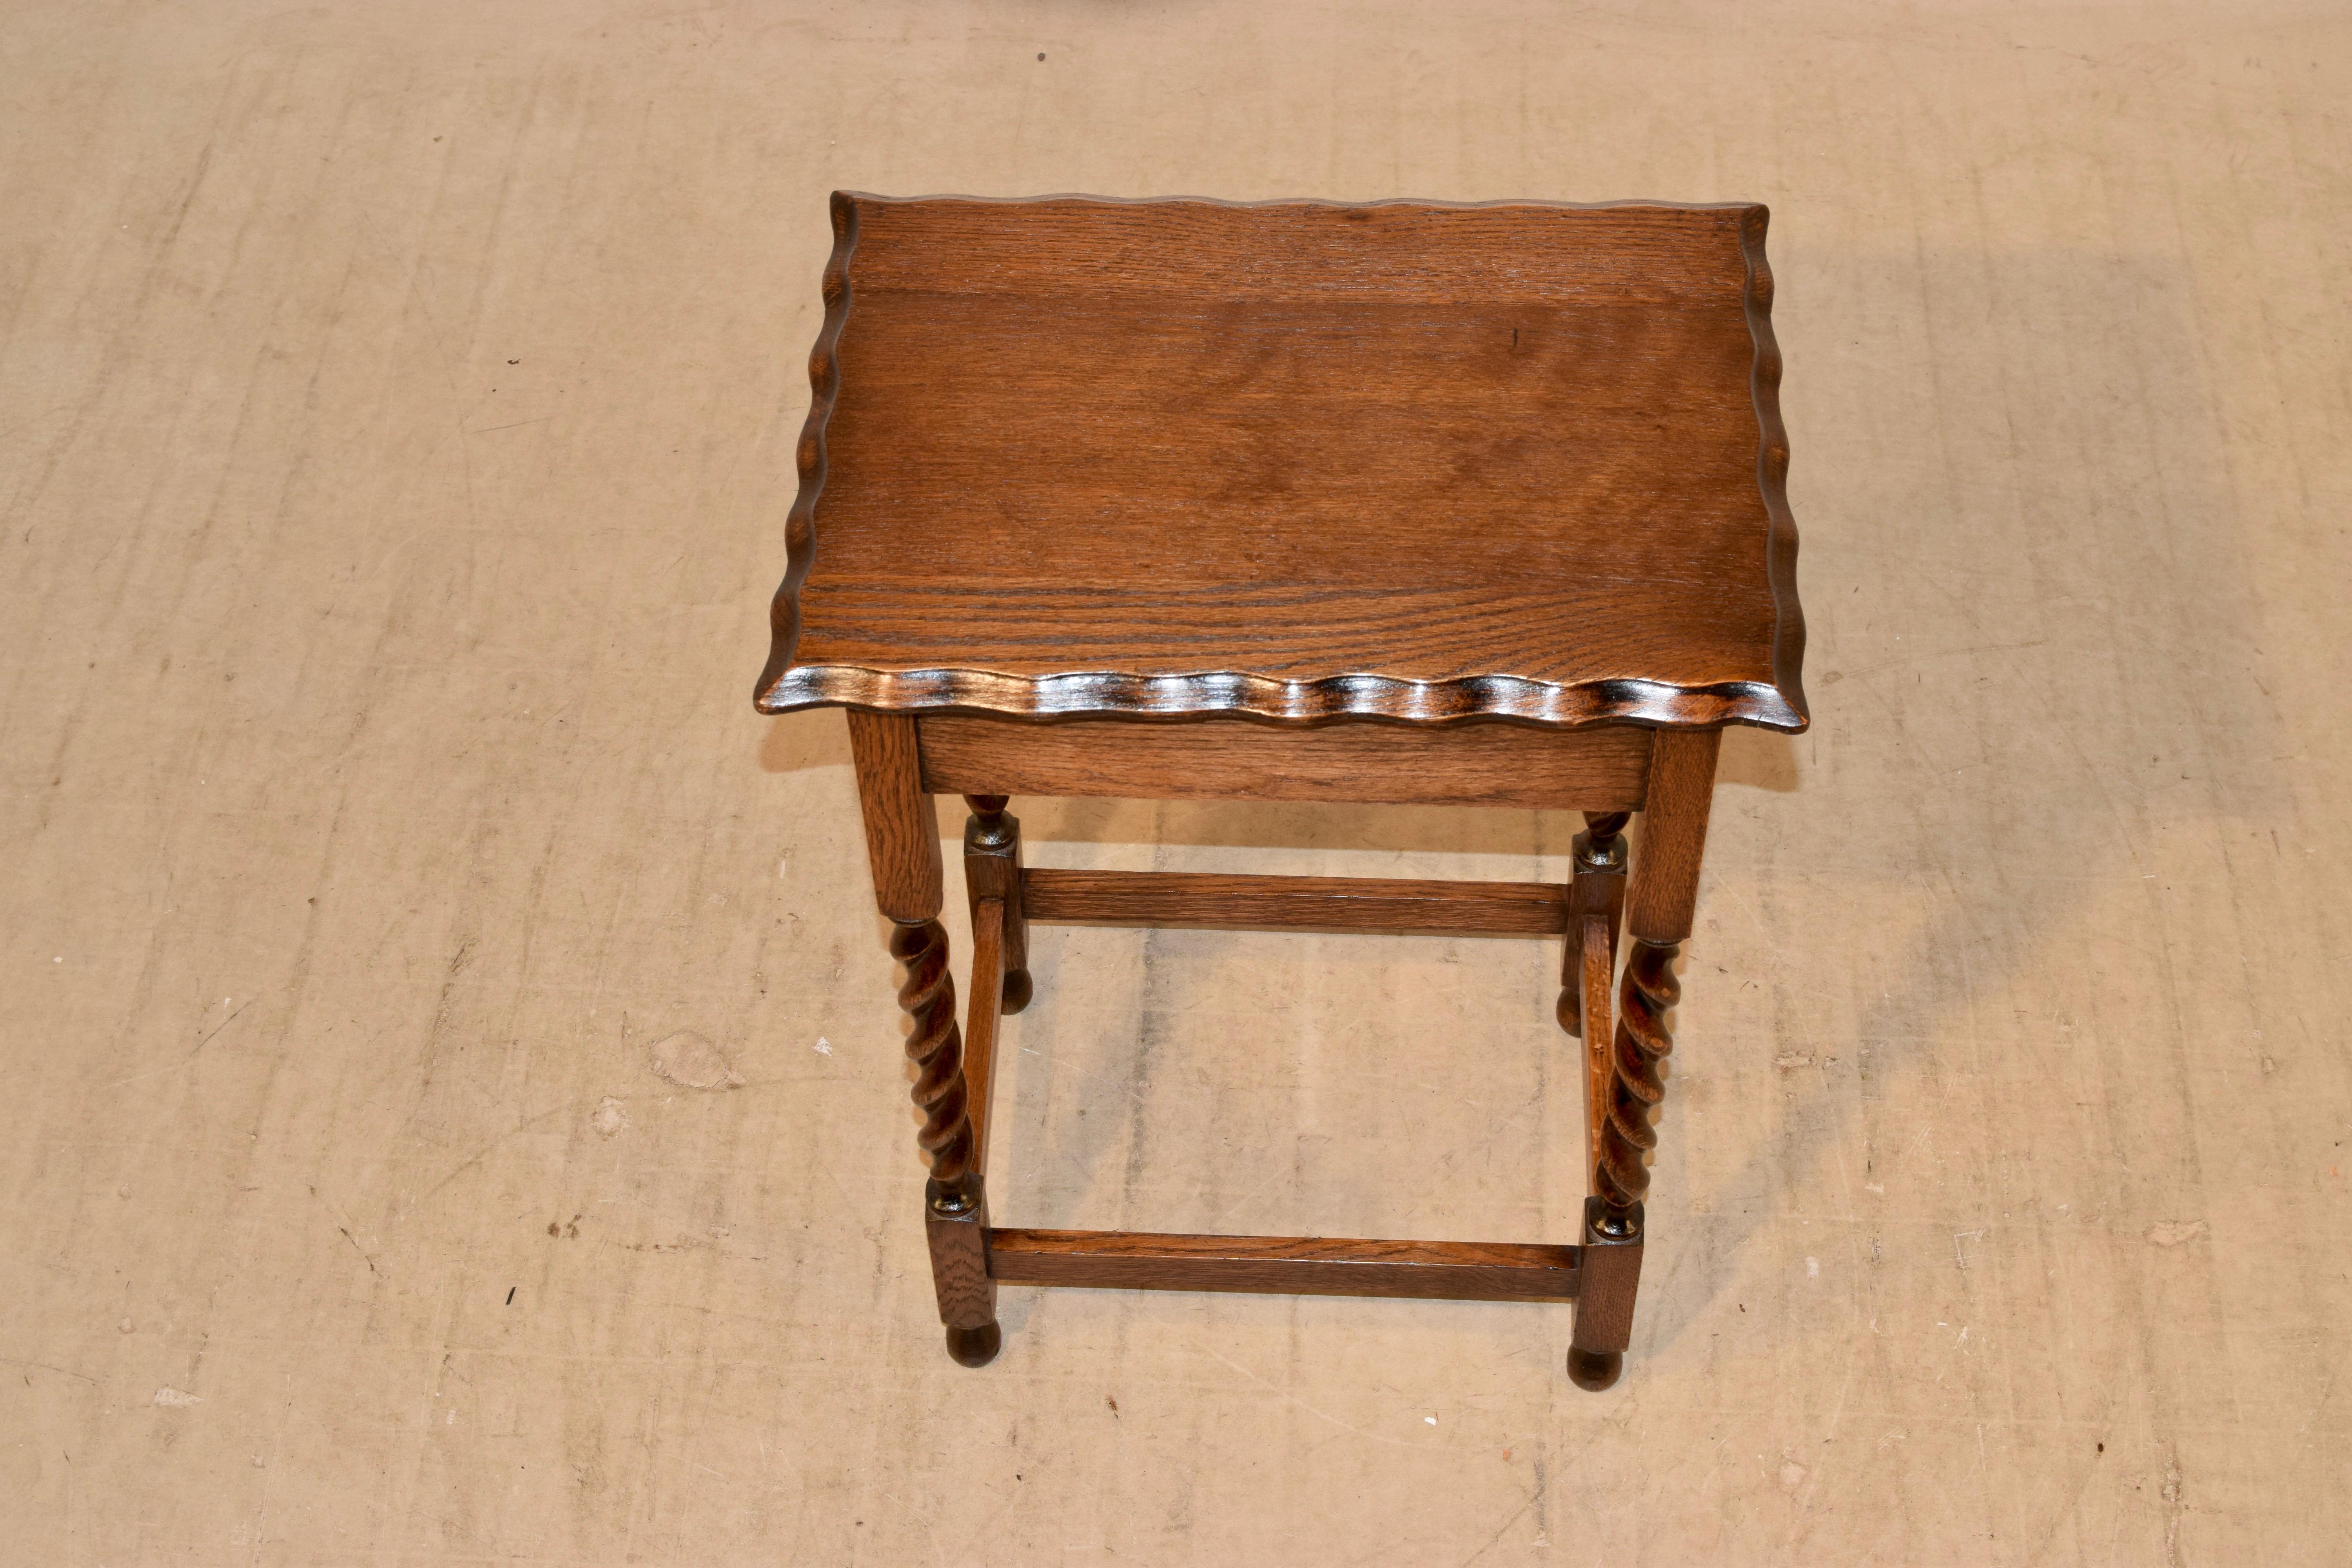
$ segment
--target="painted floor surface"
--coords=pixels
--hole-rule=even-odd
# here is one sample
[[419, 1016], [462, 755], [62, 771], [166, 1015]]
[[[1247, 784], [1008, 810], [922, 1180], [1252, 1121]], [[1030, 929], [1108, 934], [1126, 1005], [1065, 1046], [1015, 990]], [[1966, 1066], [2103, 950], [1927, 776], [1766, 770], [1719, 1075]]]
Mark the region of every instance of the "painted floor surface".
[[[0, 1556], [42, 1563], [2343, 1563], [2352, 1527], [2352, 742], [2349, 19], [2339, 6], [1429, 5], [961, 4], [13, 6], [0, 47]], [[1640, 1313], [1623, 1384], [1597, 1397], [1567, 1383], [1568, 1308], [1006, 1289], [1004, 1353], [981, 1373], [948, 1362], [931, 1307], [893, 976], [872, 910], [840, 717], [753, 715], [835, 185], [883, 192], [1767, 200], [1816, 727], [1728, 739], [1657, 1165]], [[1000, 1224], [1571, 1241], [1581, 1098], [1548, 943], [1039, 930], [1036, 1004], [1008, 1031], [990, 1178]], [[1034, 864], [1522, 879], [1566, 874], [1567, 815], [1020, 801]]]

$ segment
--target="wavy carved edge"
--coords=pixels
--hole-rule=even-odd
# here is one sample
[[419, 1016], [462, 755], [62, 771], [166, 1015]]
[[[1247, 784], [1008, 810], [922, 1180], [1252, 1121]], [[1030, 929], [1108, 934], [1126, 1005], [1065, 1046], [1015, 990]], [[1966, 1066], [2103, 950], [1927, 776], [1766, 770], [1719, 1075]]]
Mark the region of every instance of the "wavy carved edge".
[[981, 205], [1029, 205], [1076, 203], [1115, 206], [1203, 205], [1240, 211], [1297, 206], [1336, 209], [1414, 207], [1454, 212], [1473, 212], [1516, 208], [1570, 213], [1600, 213], [1638, 208], [1681, 212], [1748, 212], [1759, 205], [1745, 201], [1695, 203], [1649, 198], [1622, 198], [1587, 204], [1519, 197], [1462, 201], [1404, 196], [1350, 201], [1334, 198], [1290, 196], [1244, 200], [1203, 195], [1112, 196], [1076, 192], [1052, 193], [1022, 196], [991, 196], [952, 193], [897, 196], [860, 191], [835, 192], [854, 202], [883, 205], [952, 202]]
[[799, 487], [786, 522], [787, 570], [771, 605], [772, 647], [756, 689], [755, 701], [767, 712], [766, 696], [786, 674], [797, 647], [800, 621], [799, 594], [814, 557], [814, 512], [826, 479], [826, 433], [840, 385], [838, 342], [849, 314], [852, 294], [848, 272], [857, 237], [856, 200], [847, 192], [835, 191], [828, 206], [835, 240], [823, 277], [822, 292], [827, 309], [808, 363], [813, 397], [795, 451]]
[[831, 704], [898, 712], [966, 712], [1033, 719], [1102, 716], [1178, 719], [1214, 716], [1295, 723], [1356, 718], [1385, 719], [1427, 724], [1494, 718], [1562, 728], [1609, 721], [1695, 727], [1737, 722], [1794, 731], [1806, 723], [1773, 687], [1759, 682], [1728, 682], [1700, 689], [1629, 679], [1560, 684], [1497, 674], [1425, 682], [1364, 673], [1289, 681], [1234, 670], [1148, 676], [1112, 671], [1015, 676], [978, 669], [884, 670], [851, 666], [806, 666], [790, 668], [761, 689], [757, 706], [770, 715]]
[[[1784, 493], [1790, 447], [1777, 402], [1781, 362], [1770, 320], [1773, 280], [1763, 249], [1769, 209], [1755, 204], [1442, 202], [1401, 198], [1354, 204], [1289, 198], [1246, 203], [1200, 197], [885, 197], [837, 190], [829, 198], [835, 243], [823, 277], [826, 313], [809, 362], [813, 398], [796, 450], [799, 487], [786, 527], [787, 572], [771, 604], [772, 648], [755, 691], [755, 707], [770, 716], [824, 705], [892, 711], [957, 711], [1035, 719], [1090, 716], [1184, 718], [1230, 717], [1293, 723], [1366, 717], [1426, 724], [1489, 717], [1563, 728], [1613, 721], [1691, 728], [1738, 724], [1797, 733], [1811, 722], [1800, 679], [1805, 631], [1795, 586], [1796, 529]], [[1740, 681], [1693, 688], [1636, 679], [1555, 683], [1498, 673], [1426, 681], [1360, 673], [1291, 682], [1233, 670], [1152, 675], [1108, 670], [1031, 677], [963, 668], [887, 670], [847, 665], [793, 666], [800, 624], [798, 595], [814, 558], [814, 512], [826, 475], [825, 435], [840, 385], [838, 343], [853, 301], [849, 270], [857, 236], [856, 203], [946, 200], [1024, 204], [1074, 200], [1128, 205], [1193, 203], [1235, 207], [1419, 205], [1460, 210], [1516, 206], [1591, 212], [1641, 206], [1743, 212], [1740, 235], [1746, 274], [1744, 310], [1755, 348], [1750, 388], [1759, 428], [1759, 482], [1768, 517], [1767, 574], [1776, 610], [1772, 683]]]
[[1783, 363], [1771, 321], [1774, 281], [1764, 247], [1770, 210], [1760, 204], [1749, 208], [1739, 227], [1747, 269], [1745, 312], [1755, 350], [1751, 374], [1751, 393], [1759, 431], [1758, 481], [1768, 519], [1766, 571], [1776, 613], [1772, 656], [1774, 685], [1782, 704], [1797, 719], [1795, 724], [1769, 726], [1798, 731], [1809, 726], [1811, 714], [1801, 679], [1806, 631], [1796, 584], [1797, 530], [1785, 493], [1790, 447], [1778, 401]]

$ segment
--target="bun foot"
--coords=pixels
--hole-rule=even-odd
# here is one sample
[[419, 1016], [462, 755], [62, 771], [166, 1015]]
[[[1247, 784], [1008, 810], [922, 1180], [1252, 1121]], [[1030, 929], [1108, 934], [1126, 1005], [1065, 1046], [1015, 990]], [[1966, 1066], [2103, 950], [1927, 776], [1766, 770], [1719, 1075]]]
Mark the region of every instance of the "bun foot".
[[948, 1351], [952, 1359], [963, 1366], [975, 1368], [986, 1365], [995, 1358], [1001, 1347], [1001, 1328], [996, 1322], [991, 1322], [978, 1329], [948, 1328], [945, 1331]]
[[1623, 1353], [1613, 1352], [1593, 1352], [1571, 1345], [1567, 1356], [1567, 1370], [1571, 1381], [1579, 1387], [1594, 1393], [1606, 1390], [1616, 1383], [1622, 1371]]
[[1026, 969], [1013, 969], [1005, 973], [1000, 1011], [1004, 1015], [1017, 1014], [1024, 1010], [1032, 999], [1034, 993], [1032, 977]]

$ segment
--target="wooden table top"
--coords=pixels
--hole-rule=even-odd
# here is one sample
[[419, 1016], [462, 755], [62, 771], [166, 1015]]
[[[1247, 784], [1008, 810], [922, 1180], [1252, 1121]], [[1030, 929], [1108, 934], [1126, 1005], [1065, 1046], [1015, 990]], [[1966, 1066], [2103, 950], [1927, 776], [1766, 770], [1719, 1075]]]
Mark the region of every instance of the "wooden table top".
[[1492, 204], [902, 199], [835, 193], [825, 300], [771, 655], [756, 699], [769, 713], [820, 705], [1040, 716], [1246, 717], [1301, 723], [1356, 715], [1424, 724], [1486, 716], [1557, 726], [1604, 721], [1803, 729], [1802, 648], [1761, 205]]

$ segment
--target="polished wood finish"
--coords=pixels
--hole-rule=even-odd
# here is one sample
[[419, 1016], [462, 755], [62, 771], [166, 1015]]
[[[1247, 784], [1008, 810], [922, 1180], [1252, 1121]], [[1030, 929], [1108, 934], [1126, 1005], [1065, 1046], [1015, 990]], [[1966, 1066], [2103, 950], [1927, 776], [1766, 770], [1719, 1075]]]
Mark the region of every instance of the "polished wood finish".
[[1582, 991], [1589, 988], [1585, 928], [1597, 921], [1605, 931], [1607, 968], [1612, 975], [1622, 915], [1628, 848], [1621, 831], [1630, 817], [1629, 812], [1587, 813], [1588, 828], [1574, 838], [1571, 853], [1573, 870], [1568, 891], [1568, 931], [1572, 934], [1564, 952], [1562, 992], [1555, 1009], [1561, 1027], [1572, 1035], [1581, 1035]]
[[1253, 717], [1308, 722], [1351, 715], [1423, 724], [1495, 716], [1559, 726], [1604, 721], [1802, 729], [1801, 646], [1761, 205], [1495, 204], [905, 199], [839, 193], [795, 502], [758, 703], [770, 713], [816, 705], [1054, 716]]
[[1630, 1340], [1644, 1242], [1643, 1214], [1638, 1204], [1629, 1211], [1612, 1211], [1597, 1196], [1586, 1201], [1581, 1254], [1582, 1272], [1567, 1369], [1572, 1381], [1588, 1391], [1602, 1391], [1616, 1383]]
[[877, 904], [885, 917], [900, 922], [931, 921], [943, 906], [943, 871], [935, 816], [920, 783], [917, 722], [909, 717], [853, 710], [846, 717]]
[[972, 795], [965, 797], [973, 813], [967, 822], [964, 843], [966, 881], [976, 926], [982, 902], [992, 900], [1002, 904], [1003, 975], [1000, 992], [1002, 1010], [1007, 1014], [1019, 1014], [1031, 999], [1033, 985], [1027, 968], [1027, 921], [1023, 896], [1020, 821], [1005, 811], [1009, 797], [1002, 795]]
[[1664, 1099], [1664, 1060], [1673, 1047], [1664, 1015], [1679, 999], [1679, 983], [1671, 971], [1678, 945], [1690, 933], [1711, 803], [1719, 731], [1661, 731], [1656, 738], [1650, 802], [1628, 897], [1627, 925], [1634, 940], [1624, 966], [1606, 1082], [1605, 1107], [1592, 1147], [1595, 1194], [1606, 1205], [1601, 1225], [1610, 1235], [1638, 1234], [1638, 1221], [1630, 1218], [1648, 1189], [1647, 1158], [1658, 1141], [1651, 1119]]
[[1600, 914], [1588, 914], [1580, 921], [1568, 946], [1570, 959], [1579, 962], [1574, 986], [1563, 990], [1562, 1006], [1580, 990], [1577, 1034], [1583, 1035], [1587, 1150], [1597, 1149], [1608, 1099], [1612, 1072], [1609, 1043], [1611, 1024], [1610, 999], [1613, 973], [1611, 934]]
[[1302, 728], [1227, 720], [1182, 725], [1096, 720], [1024, 724], [953, 715], [924, 715], [919, 725], [924, 787], [942, 794], [988, 789], [1024, 795], [1160, 799], [1221, 799], [1630, 811], [1643, 806], [1652, 751], [1650, 731], [1623, 725], [1570, 731], [1491, 721], [1434, 730], [1362, 721]]
[[1711, 803], [1721, 732], [1660, 731], [1655, 737], [1649, 795], [1642, 822], [1642, 834], [1628, 897], [1627, 926], [1633, 935], [1653, 943], [1676, 944], [1690, 936]]
[[918, 1069], [911, 1097], [925, 1114], [918, 1142], [930, 1162], [931, 1178], [926, 1184], [926, 1229], [938, 1304], [951, 1355], [967, 1365], [981, 1365], [994, 1355], [1000, 1337], [994, 1321], [995, 1288], [987, 1272], [985, 1240], [988, 1215], [969, 1102], [944, 931], [937, 921], [893, 925], [890, 951], [907, 965], [908, 976], [898, 999], [916, 1024], [905, 1048]]
[[1580, 1253], [1578, 1247], [1538, 1245], [999, 1229], [988, 1233], [990, 1266], [996, 1279], [1003, 1283], [1289, 1294], [1322, 1294], [1495, 1300], [1568, 1300], [1579, 1295]]
[[952, 1185], [975, 1165], [966, 1085], [962, 1073], [962, 1048], [944, 929], [935, 921], [893, 925], [888, 948], [906, 968], [906, 978], [898, 995], [900, 1005], [915, 1025], [906, 1042], [906, 1052], [918, 1071], [910, 1095], [925, 1118], [917, 1140], [928, 1158], [933, 1179]]
[[950, 1355], [961, 1364], [979, 1367], [993, 1358], [1002, 1342], [996, 1318], [997, 1284], [988, 1272], [989, 1216], [984, 1192], [976, 1171], [963, 1183], [951, 1186], [933, 1181], [926, 1186], [926, 1232], [938, 1305]]
[[[1664, 1059], [1672, 1047], [1664, 1016], [1680, 994], [1671, 966], [1693, 921], [1719, 747], [1720, 732], [1662, 731], [1656, 735], [1640, 845], [1626, 897], [1626, 926], [1633, 939], [1624, 963], [1613, 1034], [1601, 1026], [1606, 993], [1588, 984], [1587, 1038], [1593, 1197], [1586, 1205], [1585, 1239], [1589, 1279], [1580, 1304], [1567, 1367], [1572, 1380], [1588, 1390], [1603, 1390], [1617, 1380], [1627, 1343], [1641, 1265], [1649, 1157], [1658, 1142], [1653, 1119], [1664, 1096]], [[1598, 1052], [1606, 1040], [1605, 1064]]]
[[1624, 968], [1612, 1058], [1612, 1071], [1596, 1162], [1597, 1192], [1612, 1209], [1628, 1209], [1643, 1201], [1650, 1185], [1647, 1158], [1658, 1141], [1650, 1119], [1664, 1097], [1663, 1064], [1673, 1046], [1664, 1016], [1679, 1000], [1680, 985], [1671, 969], [1677, 949], [1635, 940]]
[[[890, 200], [836, 195], [835, 246], [761, 708], [846, 706], [877, 901], [905, 973], [933, 1281], [951, 1356], [978, 1366], [998, 1353], [1001, 1282], [1577, 1302], [1569, 1374], [1589, 1390], [1616, 1382], [1631, 1339], [1679, 947], [1691, 934], [1722, 724], [1798, 730], [1807, 723], [1762, 208], [1403, 204]], [[1584, 1037], [1591, 1182], [1578, 1247], [995, 1229], [982, 1176], [1003, 1018], [1027, 1002], [1028, 922], [1564, 937], [1559, 1022]], [[1569, 885], [1150, 874], [1024, 868], [1013, 794], [1583, 809]], [[954, 1016], [934, 793], [963, 794], [973, 969], [968, 1029]]]
[[[847, 719], [877, 905], [892, 924], [887, 947], [907, 970], [898, 1001], [914, 1023], [904, 1047], [917, 1072], [910, 1096], [924, 1116], [917, 1139], [931, 1170], [926, 1187], [926, 1231], [939, 1308], [950, 1355], [965, 1365], [982, 1365], [996, 1354], [1002, 1334], [994, 1320], [995, 1285], [987, 1273], [985, 1245], [988, 1213], [970, 1105], [946, 934], [937, 917], [943, 903], [943, 870], [931, 801], [922, 790], [915, 721], [905, 716], [852, 711]], [[993, 1019], [986, 1022], [992, 1047]]]
[[1557, 934], [1566, 927], [1564, 891], [1555, 884], [1533, 883], [1031, 869], [1023, 877], [1029, 916], [1040, 923], [1291, 931], [1347, 933], [1542, 936]]
[[974, 910], [972, 976], [964, 1037], [963, 1067], [973, 1145], [972, 1169], [985, 1171], [992, 1069], [1001, 1020], [1005, 967], [1005, 905], [1000, 899], [982, 900]]
[[1564, 1030], [1584, 1037], [1587, 1149], [1597, 1152], [1611, 1088], [1610, 1002], [1625, 890], [1628, 845], [1622, 832], [1627, 813], [1589, 815], [1587, 830], [1578, 835], [1572, 845], [1573, 873], [1569, 889], [1569, 941], [1565, 945], [1562, 988], [1556, 1013]]

